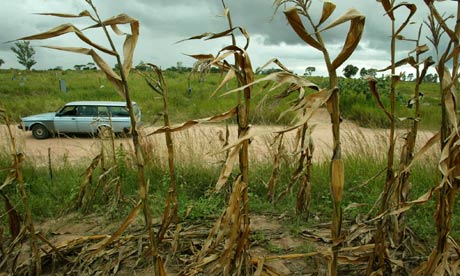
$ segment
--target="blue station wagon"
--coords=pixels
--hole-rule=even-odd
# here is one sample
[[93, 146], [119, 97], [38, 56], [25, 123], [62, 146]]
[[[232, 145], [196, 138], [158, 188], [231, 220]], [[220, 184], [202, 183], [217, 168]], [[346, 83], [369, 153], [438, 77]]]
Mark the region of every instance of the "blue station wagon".
[[[55, 134], [66, 133], [86, 133], [93, 134], [102, 133], [110, 129], [115, 133], [128, 132], [131, 126], [131, 122], [128, 109], [125, 102], [107, 101], [77, 101], [67, 103], [56, 112], [34, 115], [22, 118], [22, 122], [18, 127], [27, 131], [32, 131], [33, 136], [37, 139], [45, 139]], [[133, 107], [138, 125], [141, 125], [141, 112], [137, 104], [133, 101]]]

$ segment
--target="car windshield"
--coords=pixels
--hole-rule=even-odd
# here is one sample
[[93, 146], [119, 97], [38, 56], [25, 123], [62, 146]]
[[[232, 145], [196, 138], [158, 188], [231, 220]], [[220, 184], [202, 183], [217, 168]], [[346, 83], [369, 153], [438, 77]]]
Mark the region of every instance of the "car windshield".
[[66, 106], [60, 106], [59, 108], [54, 111], [57, 113], [58, 113]]

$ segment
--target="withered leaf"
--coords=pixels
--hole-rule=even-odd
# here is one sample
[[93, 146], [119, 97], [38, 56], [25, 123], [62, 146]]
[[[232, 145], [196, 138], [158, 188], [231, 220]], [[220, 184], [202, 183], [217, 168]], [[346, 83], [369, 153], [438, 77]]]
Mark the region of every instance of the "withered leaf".
[[218, 180], [216, 184], [215, 189], [216, 192], [220, 191], [223, 186], [227, 183], [229, 176], [230, 176], [233, 169], [234, 165], [238, 159], [238, 155], [240, 150], [242, 146], [242, 144], [238, 144], [240, 145], [235, 146], [229, 153], [226, 161], [224, 165]]
[[212, 122], [217, 122], [225, 120], [230, 118], [236, 115], [237, 113], [237, 108], [235, 107], [230, 110], [224, 113], [210, 117], [202, 119], [200, 119], [190, 120], [181, 124], [176, 125], [168, 127], [169, 126], [162, 127], [158, 129], [147, 135], [147, 136], [168, 132], [182, 131], [191, 127], [198, 124]]
[[321, 51], [323, 51], [323, 46], [309, 34], [308, 33], [303, 24], [300, 17], [299, 16], [296, 7], [292, 7], [284, 11], [284, 13], [289, 23], [294, 30], [301, 39], [311, 46]]
[[55, 13], [36, 13], [39, 15], [43, 15], [59, 17], [68, 18], [75, 18], [86, 17], [90, 17], [93, 21], [97, 21], [91, 14], [89, 11], [85, 10], [81, 12], [78, 15], [74, 14]]
[[120, 237], [127, 228], [134, 220], [138, 215], [142, 206], [143, 206], [143, 202], [139, 201], [137, 204], [122, 224], [116, 232], [106, 241], [96, 249], [93, 253], [93, 255], [95, 255], [101, 251], [107, 246]]
[[87, 37], [77, 28], [71, 24], [63, 24], [45, 32], [30, 36], [23, 37], [16, 40], [41, 40], [60, 36], [69, 33], [74, 33], [83, 41], [89, 45], [103, 52], [113, 56], [117, 56], [115, 52], [93, 42]]
[[327, 20], [332, 14], [336, 8], [336, 6], [333, 2], [329, 1], [324, 1], [323, 6], [322, 15], [318, 24], [317, 27], [319, 26]]
[[[111, 26], [115, 33], [119, 35], [125, 35], [126, 37], [123, 47], [123, 54], [124, 58], [123, 63], [123, 69], [126, 76], [128, 76], [130, 71], [132, 67], [132, 63], [134, 52], [137, 42], [139, 34], [139, 21], [125, 14], [120, 14], [103, 21], [102, 24], [96, 24], [85, 29], [94, 28], [104, 26]], [[118, 29], [117, 25], [121, 24], [130, 24], [131, 34], [126, 34], [122, 32]]]
[[414, 4], [409, 3], [405, 2], [403, 2], [395, 6], [388, 11], [389, 16], [394, 20], [394, 14], [393, 16], [394, 11], [398, 9], [398, 8], [405, 7], [408, 9], [409, 9], [409, 13], [406, 19], [401, 25], [395, 33], [395, 35], [399, 35], [399, 34], [407, 25], [415, 13], [417, 9], [417, 6]]
[[69, 47], [47, 46], [42, 47], [53, 49], [83, 54], [91, 56], [95, 62], [104, 73], [109, 81], [114, 85], [114, 87], [121, 97], [125, 98], [124, 91], [121, 79], [118, 74], [114, 72], [110, 65], [109, 65], [92, 49], [85, 48]]
[[334, 69], [336, 69], [341, 65], [349, 58], [356, 48], [361, 38], [364, 28], [365, 20], [365, 16], [355, 9], [351, 9], [331, 23], [320, 31], [321, 32], [327, 30], [336, 26], [344, 23], [350, 21], [350, 27], [343, 47], [341, 51], [332, 63]]

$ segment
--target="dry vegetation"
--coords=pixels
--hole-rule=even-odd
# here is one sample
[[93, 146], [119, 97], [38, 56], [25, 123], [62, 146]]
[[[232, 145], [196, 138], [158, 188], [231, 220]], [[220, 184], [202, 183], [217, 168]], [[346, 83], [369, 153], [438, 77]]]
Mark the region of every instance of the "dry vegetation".
[[[138, 36], [139, 22], [123, 14], [102, 21], [91, 0], [85, 0], [93, 10], [76, 15], [49, 13], [44, 15], [70, 18], [85, 17], [95, 22], [90, 28], [99, 28], [106, 37], [109, 48], [94, 43], [80, 30], [68, 23], [43, 33], [21, 38], [21, 40], [46, 39], [72, 32], [92, 48], [49, 47], [55, 49], [90, 55], [126, 102], [132, 119], [131, 140], [133, 152], [132, 161], [137, 170], [138, 194], [127, 217], [109, 235], [96, 233], [57, 244], [36, 231], [27, 200], [21, 168], [23, 156], [17, 149], [13, 133], [9, 130], [12, 159], [12, 165], [1, 170], [10, 172], [0, 189], [5, 202], [10, 232], [0, 234], [0, 271], [14, 275], [41, 275], [42, 271], [72, 275], [117, 274], [121, 266], [150, 268], [153, 275], [167, 275], [166, 270], [182, 275], [285, 275], [280, 266], [273, 265], [272, 260], [304, 260], [317, 269], [301, 266], [302, 274], [326, 273], [330, 275], [358, 274], [367, 275], [457, 275], [460, 256], [460, 248], [451, 236], [452, 216], [460, 183], [460, 148], [456, 97], [458, 80], [460, 20], [453, 29], [438, 12], [434, 1], [424, 0], [430, 11], [429, 27], [433, 36], [431, 41], [439, 55], [435, 65], [439, 76], [443, 117], [441, 130], [417, 150], [419, 114], [419, 87], [428, 68], [434, 63], [430, 57], [423, 58], [429, 46], [422, 44], [419, 31], [414, 50], [406, 60], [395, 61], [397, 41], [405, 39], [400, 34], [417, 10], [416, 5], [388, 0], [379, 1], [392, 24], [390, 66], [382, 71], [391, 70], [390, 107], [382, 103], [375, 79], [369, 79], [369, 85], [378, 105], [388, 118], [390, 127], [387, 135], [386, 176], [375, 213], [362, 214], [354, 221], [344, 223], [342, 205], [345, 181], [344, 144], [354, 142], [343, 137], [340, 112], [337, 68], [349, 58], [359, 44], [366, 18], [354, 8], [332, 19], [337, 6], [326, 0], [322, 5], [322, 15], [318, 22], [313, 22], [309, 8], [317, 2], [306, 0], [275, 0], [276, 9], [283, 8], [287, 21], [297, 35], [307, 44], [322, 53], [329, 73], [328, 87], [321, 87], [291, 72], [276, 59], [271, 61], [280, 67], [281, 71], [256, 80], [248, 53], [249, 35], [243, 27], [234, 27], [228, 7], [222, 2], [230, 28], [219, 33], [206, 33], [186, 39], [215, 39], [230, 37], [229, 45], [219, 50], [216, 55], [208, 54], [190, 55], [198, 60], [196, 69], [203, 73], [211, 66], [218, 66], [225, 74], [214, 95], [233, 79], [237, 79], [238, 87], [221, 95], [238, 94], [237, 100], [229, 111], [208, 118], [191, 120], [178, 125], [170, 125], [167, 82], [158, 68], [152, 64], [154, 73], [143, 75], [148, 84], [163, 100], [164, 126], [144, 136], [137, 127], [127, 81]], [[314, 143], [311, 118], [322, 107], [326, 107], [331, 120], [332, 150], [328, 155], [330, 194], [332, 205], [331, 222], [301, 234], [316, 242], [312, 250], [293, 254], [268, 256], [250, 248], [251, 223], [249, 210], [251, 181], [250, 177], [252, 140], [268, 133], [273, 137], [272, 146], [273, 169], [266, 186], [266, 198], [274, 205], [297, 186], [296, 215], [302, 219], [308, 219], [311, 201]], [[174, 136], [199, 124], [225, 121], [232, 118], [236, 119], [237, 129], [231, 138], [228, 125], [218, 147], [225, 158], [213, 192], [226, 193], [227, 205], [215, 222], [198, 225], [186, 225], [179, 220], [176, 180], [177, 152]], [[117, 164], [114, 136], [101, 139], [101, 150], [87, 168], [72, 209], [83, 211], [94, 199], [94, 191], [90, 186], [96, 167], [103, 170], [96, 187], [107, 195], [107, 206], [115, 206], [126, 199], [119, 183], [121, 171]], [[286, 127], [261, 131], [249, 124], [252, 88], [255, 83], [265, 83], [267, 93], [281, 87], [283, 91], [275, 97], [282, 100], [293, 94], [297, 96], [288, 111], [297, 113], [295, 120]], [[146, 177], [146, 163], [151, 161], [152, 144], [149, 136], [163, 134], [166, 142], [169, 186], [161, 219], [153, 218], [149, 198], [150, 182]], [[409, 63], [416, 69], [417, 79], [413, 97], [415, 106], [412, 126], [404, 137], [405, 143], [397, 148], [396, 91], [401, 76], [396, 75], [396, 67]], [[407, 225], [407, 212], [416, 204], [423, 204], [433, 197], [437, 198], [433, 225], [437, 230], [436, 244], [430, 256], [420, 257], [417, 240]], [[440, 181], [418, 199], [411, 199], [411, 170], [417, 160], [438, 144], [442, 144], [439, 165]], [[331, 57], [322, 33], [343, 24], [350, 24], [343, 48], [335, 58]], [[295, 165], [285, 189], [278, 194], [282, 159], [289, 155]], [[19, 214], [3, 189], [10, 185], [18, 185], [25, 214]], [[111, 27], [115, 34], [126, 36], [121, 58], [106, 27]], [[115, 73], [97, 52], [103, 52], [115, 58], [121, 70]], [[444, 32], [450, 40], [447, 49], [440, 49], [439, 37]], [[409, 9], [400, 26], [395, 23], [399, 9]], [[247, 38], [244, 47], [236, 44], [235, 31]], [[131, 33], [126, 35], [117, 28], [122, 24], [129, 24]], [[10, 128], [6, 110], [0, 110], [3, 122]], [[355, 143], [360, 144], [366, 137], [354, 134]], [[137, 219], [142, 210], [143, 226]]]

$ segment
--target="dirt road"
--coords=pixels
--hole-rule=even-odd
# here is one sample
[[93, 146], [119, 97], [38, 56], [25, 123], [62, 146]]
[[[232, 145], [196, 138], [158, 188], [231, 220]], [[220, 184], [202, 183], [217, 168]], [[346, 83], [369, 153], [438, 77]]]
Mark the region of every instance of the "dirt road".
[[[68, 163], [87, 165], [91, 162], [92, 158], [100, 152], [102, 145], [108, 143], [96, 138], [86, 136], [72, 137], [60, 137], [41, 140], [34, 139], [30, 132], [20, 131], [15, 125], [12, 128], [19, 151], [25, 153], [28, 161], [33, 162], [37, 165], [47, 165], [50, 157], [54, 167]], [[177, 162], [207, 162], [214, 163], [219, 161], [223, 158], [223, 154], [215, 154], [221, 150], [223, 142], [219, 138], [224, 136], [225, 125], [199, 125], [182, 132], [174, 132]], [[370, 154], [375, 157], [384, 157], [387, 146], [387, 130], [362, 128], [345, 120], [342, 124], [342, 144], [344, 154]], [[325, 109], [320, 109], [310, 121], [310, 125], [314, 127], [312, 134], [315, 147], [314, 156], [315, 161], [329, 159], [332, 151], [332, 136], [329, 115]], [[267, 134], [271, 130], [278, 130], [283, 127], [265, 126], [254, 126], [253, 131], [267, 133], [252, 139], [250, 151], [252, 158], [259, 160], [266, 160], [272, 156], [271, 143], [273, 135]], [[164, 134], [145, 136], [146, 148], [151, 158], [162, 158], [166, 156], [166, 149], [164, 141]], [[0, 130], [0, 150], [10, 152], [10, 141], [6, 126], [2, 126]], [[131, 138], [116, 138], [115, 142], [117, 149], [121, 146], [126, 150], [132, 150]], [[434, 133], [424, 131], [419, 134], [418, 145], [425, 143]], [[236, 138], [236, 126], [230, 126], [231, 143]], [[295, 135], [295, 130], [286, 135], [286, 141], [292, 141]], [[143, 134], [151, 133], [156, 127], [147, 127], [142, 129]], [[398, 142], [400, 145], [403, 139], [404, 131], [400, 130]]]

